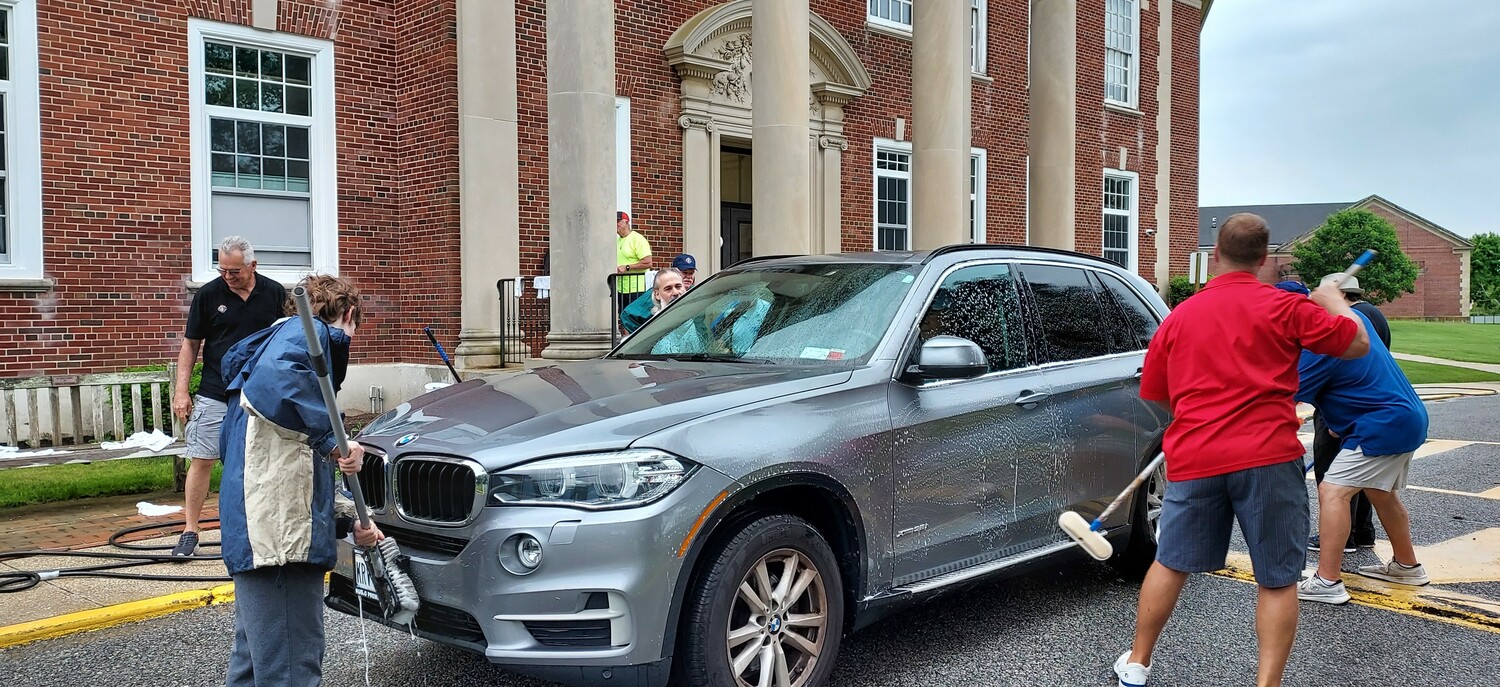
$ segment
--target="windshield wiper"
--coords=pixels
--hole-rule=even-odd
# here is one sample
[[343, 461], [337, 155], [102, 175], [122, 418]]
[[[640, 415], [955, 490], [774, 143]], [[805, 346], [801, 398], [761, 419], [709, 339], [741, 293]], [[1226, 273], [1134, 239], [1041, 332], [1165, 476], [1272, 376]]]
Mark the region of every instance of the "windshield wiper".
[[692, 362], [714, 362], [760, 364], [775, 364], [773, 360], [762, 358], [739, 357], [726, 355], [703, 353], [692, 353], [690, 354], [672, 354], [665, 359], [669, 361]]

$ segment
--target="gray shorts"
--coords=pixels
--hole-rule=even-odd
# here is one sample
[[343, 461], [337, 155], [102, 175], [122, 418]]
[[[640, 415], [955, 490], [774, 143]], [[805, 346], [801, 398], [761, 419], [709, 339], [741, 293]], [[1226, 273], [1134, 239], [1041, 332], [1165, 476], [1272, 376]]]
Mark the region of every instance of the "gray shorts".
[[1352, 449], [1344, 449], [1339, 452], [1325, 474], [1324, 481], [1342, 486], [1391, 492], [1403, 489], [1406, 485], [1410, 465], [1415, 452], [1375, 456], [1365, 455], [1359, 446]]
[[226, 403], [198, 395], [193, 397], [193, 407], [185, 431], [185, 456], [189, 458], [208, 459], [216, 459], [220, 457], [219, 441], [221, 428], [227, 409]]
[[1211, 572], [1225, 568], [1234, 520], [1238, 521], [1250, 554], [1257, 583], [1266, 588], [1280, 588], [1299, 582], [1306, 563], [1306, 545], [1310, 530], [1310, 509], [1301, 457], [1290, 461], [1205, 478], [1168, 483], [1161, 516], [1157, 561], [1176, 572]]

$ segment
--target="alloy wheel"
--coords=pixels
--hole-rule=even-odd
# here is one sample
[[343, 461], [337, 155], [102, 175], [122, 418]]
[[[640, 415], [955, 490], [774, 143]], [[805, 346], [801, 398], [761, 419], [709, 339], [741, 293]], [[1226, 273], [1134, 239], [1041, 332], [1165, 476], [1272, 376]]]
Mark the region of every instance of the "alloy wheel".
[[1167, 483], [1165, 469], [1165, 461], [1152, 472], [1144, 486], [1146, 498], [1146, 522], [1152, 543], [1159, 543], [1161, 518]]
[[768, 553], [751, 566], [741, 581], [729, 617], [726, 647], [732, 673], [739, 687], [801, 687], [809, 682], [828, 638], [828, 600], [822, 573], [808, 556], [789, 548], [782, 548]]

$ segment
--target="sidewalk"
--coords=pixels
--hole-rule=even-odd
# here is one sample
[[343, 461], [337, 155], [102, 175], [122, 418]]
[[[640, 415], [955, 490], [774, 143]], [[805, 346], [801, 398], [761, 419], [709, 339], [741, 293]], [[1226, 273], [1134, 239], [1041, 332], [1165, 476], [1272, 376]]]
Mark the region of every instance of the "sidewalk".
[[1433, 357], [1420, 355], [1392, 352], [1392, 356], [1398, 360], [1402, 360], [1464, 368], [1496, 374], [1500, 374], [1500, 365], [1493, 364], [1459, 361]]

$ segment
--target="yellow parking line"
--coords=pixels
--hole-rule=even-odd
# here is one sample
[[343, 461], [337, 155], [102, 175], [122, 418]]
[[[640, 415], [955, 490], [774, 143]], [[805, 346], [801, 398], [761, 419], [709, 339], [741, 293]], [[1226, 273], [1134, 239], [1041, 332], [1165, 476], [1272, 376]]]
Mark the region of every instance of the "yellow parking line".
[[1500, 500], [1500, 487], [1493, 488], [1484, 492], [1477, 493], [1427, 487], [1408, 485], [1407, 489], [1458, 496], [1480, 498], [1494, 500]]
[[[1381, 609], [1421, 618], [1443, 622], [1492, 633], [1500, 634], [1500, 617], [1442, 603], [1439, 599], [1456, 599], [1467, 595], [1429, 593], [1425, 595], [1393, 589], [1382, 594], [1347, 586], [1352, 603], [1367, 607]], [[1252, 572], [1231, 567], [1211, 574], [1227, 579], [1256, 584]]]

